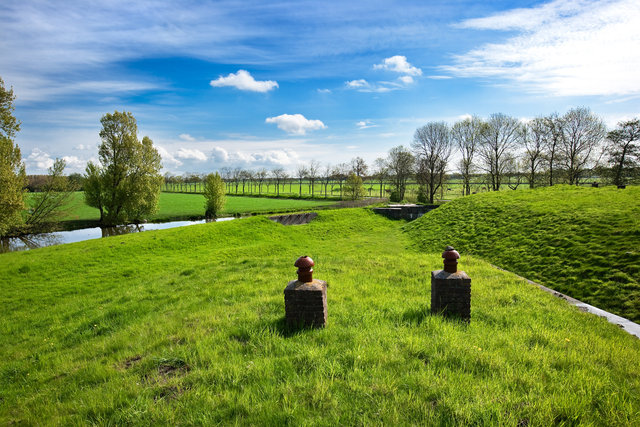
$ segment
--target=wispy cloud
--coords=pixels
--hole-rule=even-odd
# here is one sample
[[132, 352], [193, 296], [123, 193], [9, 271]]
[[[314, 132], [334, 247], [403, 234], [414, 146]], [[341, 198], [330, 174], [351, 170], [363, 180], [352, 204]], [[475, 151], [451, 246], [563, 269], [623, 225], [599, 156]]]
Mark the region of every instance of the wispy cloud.
[[276, 124], [278, 128], [292, 135], [305, 135], [307, 131], [322, 129], [326, 128], [326, 126], [321, 120], [312, 120], [308, 119], [301, 114], [284, 114], [274, 117], [270, 117], [265, 120], [266, 123], [272, 123]]
[[237, 74], [231, 73], [225, 77], [221, 76], [217, 79], [210, 82], [211, 87], [234, 87], [240, 90], [265, 93], [278, 87], [278, 82], [269, 80], [265, 81], [256, 81], [247, 70], [238, 70]]
[[486, 17], [463, 21], [458, 26], [469, 29], [518, 31], [519, 34], [500, 43], [490, 43], [456, 57], [453, 65], [441, 67], [442, 69], [457, 76], [468, 77], [494, 78], [497, 83], [520, 85], [530, 91], [559, 96], [602, 95], [628, 95], [640, 93], [640, 48], [640, 3], [636, 0], [574, 0], [568, 1], [556, 0], [537, 7], [513, 10]]
[[379, 127], [370, 120], [364, 120], [357, 122], [356, 125], [359, 129], [365, 129], [375, 127]]

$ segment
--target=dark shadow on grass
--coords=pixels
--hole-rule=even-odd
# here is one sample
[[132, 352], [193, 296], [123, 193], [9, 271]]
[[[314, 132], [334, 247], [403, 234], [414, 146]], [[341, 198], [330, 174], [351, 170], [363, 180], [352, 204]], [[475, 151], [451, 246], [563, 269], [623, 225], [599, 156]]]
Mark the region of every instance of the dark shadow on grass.
[[463, 326], [468, 326], [469, 322], [457, 316], [453, 315], [444, 315], [442, 312], [438, 313], [432, 313], [429, 308], [425, 306], [420, 308], [411, 308], [407, 310], [402, 313], [401, 318], [402, 322], [414, 325], [421, 325], [427, 318], [432, 317], [440, 317], [447, 321], [461, 324]]
[[288, 325], [284, 316], [277, 320], [270, 323], [269, 328], [282, 337], [287, 338], [312, 331], [319, 328], [302, 325], [304, 324], [296, 325]]

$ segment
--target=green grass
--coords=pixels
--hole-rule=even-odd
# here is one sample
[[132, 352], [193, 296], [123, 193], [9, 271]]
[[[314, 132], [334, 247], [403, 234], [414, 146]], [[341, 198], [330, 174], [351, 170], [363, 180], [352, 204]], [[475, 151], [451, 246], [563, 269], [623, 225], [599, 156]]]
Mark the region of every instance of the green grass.
[[[0, 424], [46, 424], [182, 425], [186, 424], [305, 425], [435, 425], [539, 425], [562, 424], [636, 425], [640, 423], [640, 341], [598, 317], [585, 314], [509, 273], [497, 270], [478, 258], [465, 256], [460, 265], [472, 278], [472, 319], [469, 325], [429, 315], [429, 271], [441, 267], [440, 253], [420, 254], [399, 222], [393, 222], [361, 208], [323, 212], [309, 225], [284, 227], [263, 217], [107, 238], [0, 256]], [[283, 288], [295, 275], [294, 260], [305, 253], [316, 260], [315, 277], [329, 281], [328, 297], [329, 323], [325, 329], [290, 332], [284, 326]]]
[[497, 265], [588, 303], [640, 323], [640, 187], [630, 187], [622, 191], [612, 187], [600, 188], [578, 188], [566, 186], [556, 186], [542, 189], [481, 194], [454, 201], [435, 210], [406, 227], [425, 251], [430, 252], [443, 249], [445, 245], [451, 244], [463, 254], [477, 255]]
[[[319, 200], [273, 199], [268, 198], [227, 196], [227, 201], [221, 216], [232, 216], [237, 214], [244, 215], [256, 213], [284, 212], [309, 209], [321, 206], [332, 205], [336, 202]], [[205, 200], [203, 194], [169, 193], [160, 193], [158, 212], [149, 218], [150, 221], [164, 221], [181, 219], [200, 218], [204, 217], [204, 208]], [[82, 222], [99, 220], [99, 211], [85, 204], [83, 192], [75, 192], [69, 209], [62, 221]]]

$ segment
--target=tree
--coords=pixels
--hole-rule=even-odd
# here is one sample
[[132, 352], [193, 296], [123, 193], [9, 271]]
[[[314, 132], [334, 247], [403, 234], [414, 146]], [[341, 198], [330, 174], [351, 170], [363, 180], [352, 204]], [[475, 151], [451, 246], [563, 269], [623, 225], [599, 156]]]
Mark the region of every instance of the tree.
[[116, 112], [112, 114], [107, 113], [101, 120], [102, 128], [100, 135], [102, 142], [99, 148], [99, 166], [90, 161], [86, 169], [85, 200], [88, 205], [100, 210], [100, 222], [104, 225], [113, 225], [131, 221], [138, 221], [155, 212], [163, 179], [159, 172], [161, 168], [161, 158], [150, 138], [144, 137], [141, 143], [137, 137], [137, 123], [131, 112]]
[[74, 192], [77, 188], [68, 177], [63, 175], [67, 163], [62, 159], [56, 159], [53, 166], [48, 170], [49, 172], [39, 192], [35, 193], [32, 198], [31, 205], [25, 224], [33, 231], [44, 231], [47, 227], [50, 228], [56, 223], [65, 212], [65, 208], [70, 200]]
[[613, 176], [613, 184], [618, 186], [625, 185], [634, 172], [637, 173], [640, 166], [640, 146], [637, 144], [640, 139], [640, 119], [635, 119], [624, 122], [619, 122], [616, 129], [607, 134], [607, 139], [609, 143], [609, 155], [608, 162], [612, 168]]
[[[262, 168], [255, 172], [254, 176], [258, 183], [259, 190], [259, 194], [261, 194], [263, 182], [265, 181], [268, 175], [268, 171], [264, 168]], [[268, 193], [268, 188], [267, 191]]]
[[321, 178], [322, 178], [322, 183], [324, 187], [324, 195], [326, 199], [328, 196], [328, 187], [331, 180], [333, 176], [333, 169], [331, 165], [330, 164], [326, 164], [325, 168], [323, 170]]
[[446, 123], [442, 122], [431, 122], [426, 125], [419, 128], [415, 131], [414, 138], [412, 145], [416, 160], [416, 170], [418, 181], [423, 185], [423, 189], [426, 193], [429, 203], [433, 203], [435, 194], [442, 184], [442, 181], [452, 149], [449, 129]]
[[311, 194], [312, 199], [314, 196], [315, 182], [318, 178], [320, 176], [321, 166], [319, 162], [315, 160], [312, 160], [307, 171], [308, 172], [307, 176], [310, 180]]
[[352, 171], [347, 178], [345, 182], [344, 189], [343, 199], [350, 200], [359, 200], [363, 198], [365, 193], [362, 178], [358, 176]]
[[529, 187], [534, 189], [539, 170], [543, 163], [544, 158], [545, 140], [547, 130], [545, 123], [544, 118], [536, 118], [522, 128], [521, 138], [525, 149], [523, 160], [526, 165], [528, 177]]
[[359, 177], [365, 177], [368, 169], [368, 167], [366, 163], [365, 160], [360, 157], [356, 157], [351, 160], [351, 170]]
[[343, 195], [343, 186], [344, 182], [348, 176], [350, 166], [346, 163], [341, 163], [334, 167], [332, 171], [332, 177], [338, 181], [340, 194], [341, 199]]
[[482, 161], [482, 167], [488, 175], [490, 186], [493, 191], [499, 191], [507, 165], [506, 160], [510, 158], [518, 140], [521, 126], [517, 119], [501, 113], [496, 113], [491, 115], [488, 121], [486, 130], [482, 135], [482, 142], [479, 152], [479, 156]]
[[406, 182], [413, 172], [414, 158], [411, 152], [401, 145], [391, 149], [388, 154], [387, 163], [389, 174], [393, 188], [393, 189], [390, 199], [393, 202], [398, 202], [404, 199], [406, 190]]
[[451, 129], [451, 136], [453, 143], [458, 149], [462, 156], [459, 162], [459, 171], [462, 177], [463, 185], [463, 195], [467, 195], [471, 194], [471, 176], [474, 172], [475, 167], [474, 158], [481, 142], [483, 133], [486, 132], [487, 125], [477, 116], [472, 117], [456, 122]]
[[560, 146], [563, 135], [563, 120], [559, 117], [558, 113], [553, 113], [542, 118], [545, 131], [545, 156], [547, 163], [549, 174], [549, 185], [553, 186], [557, 177], [554, 175], [555, 167], [560, 160]]
[[217, 218], [224, 207], [226, 200], [224, 182], [217, 171], [215, 174], [211, 173], [206, 176], [204, 186], [203, 193], [206, 200], [205, 205], [205, 218]]
[[277, 196], [279, 196], [280, 186], [280, 182], [286, 179], [288, 176], [284, 169], [285, 168], [280, 167], [272, 170], [271, 174], [276, 181], [276, 190]]
[[10, 230], [15, 229], [22, 223], [21, 212], [24, 208], [24, 188], [27, 183], [26, 174], [19, 147], [15, 145], [13, 139], [20, 128], [20, 123], [13, 115], [15, 97], [13, 93], [13, 89], [7, 90], [4, 85], [4, 81], [0, 77], [0, 236], [6, 235]]
[[602, 120], [591, 112], [588, 108], [578, 107], [567, 112], [563, 118], [563, 136], [561, 140], [561, 150], [563, 158], [563, 165], [566, 170], [569, 185], [578, 185], [585, 171], [590, 165], [593, 158], [594, 151], [605, 136], [606, 129]]
[[308, 176], [308, 172], [307, 168], [303, 165], [299, 165], [297, 168], [296, 173], [296, 177], [298, 178], [299, 182], [299, 197], [302, 197], [302, 181]]
[[387, 163], [384, 158], [377, 158], [375, 161], [375, 165], [374, 176], [378, 182], [380, 187], [379, 198], [383, 198], [384, 184], [388, 177], [389, 172], [388, 168]]

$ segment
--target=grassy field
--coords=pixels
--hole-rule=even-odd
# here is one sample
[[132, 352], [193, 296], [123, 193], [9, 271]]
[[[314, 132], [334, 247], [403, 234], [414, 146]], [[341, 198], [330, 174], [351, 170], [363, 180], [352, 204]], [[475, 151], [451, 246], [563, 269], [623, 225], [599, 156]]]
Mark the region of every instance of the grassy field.
[[[403, 222], [393, 222], [363, 209], [324, 211], [310, 225], [285, 227], [262, 217], [101, 239], [0, 256], [0, 424], [127, 424], [364, 425], [368, 424], [479, 425], [640, 425], [640, 341], [602, 319], [585, 313], [507, 273], [465, 253], [460, 265], [472, 278], [472, 321], [467, 325], [429, 314], [429, 271], [441, 267], [440, 253], [419, 253], [410, 235], [402, 231]], [[284, 327], [283, 288], [295, 275], [294, 260], [305, 253], [316, 260], [315, 277], [328, 281], [329, 324], [325, 329], [291, 332]]]
[[450, 243], [464, 253], [476, 254], [497, 265], [588, 303], [640, 323], [640, 187], [630, 187], [624, 190], [613, 188], [578, 188], [566, 186], [556, 186], [542, 189], [482, 194], [454, 201], [406, 226], [425, 251], [430, 252]]
[[[281, 199], [276, 199], [252, 197], [243, 197], [227, 196], [227, 201], [221, 216], [232, 216], [238, 214], [245, 215], [256, 213], [283, 212], [310, 209], [321, 206], [332, 205], [336, 203], [332, 201]], [[200, 218], [204, 217], [204, 207], [205, 199], [201, 194], [161, 193], [160, 195], [158, 212], [151, 217], [149, 221], [163, 221], [183, 219]], [[99, 211], [84, 204], [83, 192], [75, 192], [69, 210], [62, 220], [77, 222], [95, 221], [99, 220]]]

